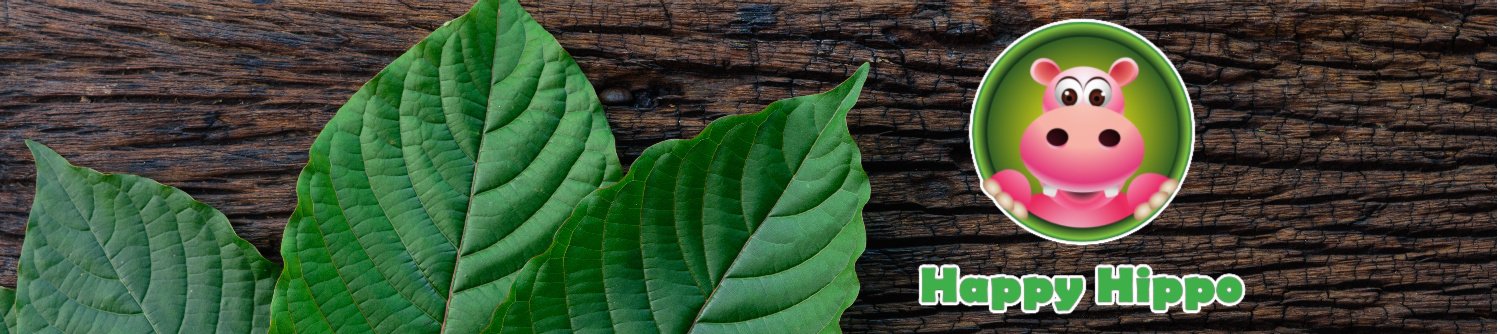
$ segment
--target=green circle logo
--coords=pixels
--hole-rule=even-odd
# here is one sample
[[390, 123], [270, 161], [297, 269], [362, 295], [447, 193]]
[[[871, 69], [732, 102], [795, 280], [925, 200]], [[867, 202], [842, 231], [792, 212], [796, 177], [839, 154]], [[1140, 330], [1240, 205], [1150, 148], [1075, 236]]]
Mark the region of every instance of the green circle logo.
[[984, 191], [1010, 219], [1032, 233], [1054, 241], [1071, 244], [1095, 244], [1121, 238], [1145, 226], [1167, 207], [1185, 178], [1191, 158], [1194, 133], [1193, 114], [1186, 88], [1170, 60], [1154, 45], [1136, 33], [1115, 24], [1093, 20], [1067, 20], [1040, 27], [1019, 38], [999, 55], [982, 80], [971, 113], [970, 135], [972, 155]]

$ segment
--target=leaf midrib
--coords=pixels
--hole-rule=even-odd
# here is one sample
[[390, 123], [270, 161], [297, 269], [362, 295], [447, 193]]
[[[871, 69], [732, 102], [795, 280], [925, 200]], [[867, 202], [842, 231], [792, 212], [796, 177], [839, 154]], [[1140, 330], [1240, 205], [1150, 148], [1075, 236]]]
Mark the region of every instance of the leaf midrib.
[[[697, 329], [704, 312], [711, 301], [718, 292], [726, 277], [721, 276], [708, 296], [706, 296], [703, 304], [695, 314], [692, 324], [687, 332], [692, 333]], [[775, 208], [780, 206], [781, 200], [787, 192], [786, 187], [796, 180], [798, 175], [806, 168], [801, 168], [808, 161], [811, 151], [808, 154], [803, 156], [799, 163], [797, 170], [796, 169], [786, 183], [781, 186], [783, 190], [778, 196], [770, 210], [775, 210]], [[742, 246], [740, 250], [735, 253], [735, 258], [725, 270], [725, 275], [737, 265], [744, 257], [740, 256], [760, 232], [764, 230], [763, 226], [758, 226], [750, 235]], [[827, 129], [837, 123], [842, 125], [842, 122], [834, 122], [833, 119], [838, 118], [842, 115], [848, 112], [836, 110], [824, 126], [820, 128], [810, 147], [816, 148], [818, 143], [824, 139], [824, 135]], [[847, 97], [848, 92], [846, 92], [844, 98], [840, 98], [834, 108], [838, 109], [842, 108], [843, 99]], [[759, 143], [760, 136], [756, 136], [755, 140], [752, 141], [750, 147], [754, 147], [755, 143]]]
[[[491, 73], [486, 83], [488, 87], [483, 104], [485, 113], [479, 129], [473, 164], [475, 170], [470, 179], [468, 197], [465, 202], [463, 221], [455, 248], [453, 268], [444, 298], [443, 317], [439, 323], [438, 333], [445, 333], [450, 317], [451, 303], [455, 295], [463, 290], [457, 289], [458, 269], [464, 255], [464, 244], [472, 213], [474, 197], [480, 193], [477, 181], [481, 173], [478, 168], [482, 157], [485, 153], [485, 137], [491, 133], [491, 104], [498, 78], [508, 78], [526, 62], [524, 56], [529, 45], [527, 37], [531, 33], [525, 26], [516, 27], [523, 37], [519, 39], [521, 57], [517, 59], [517, 64], [509, 67], [509, 71], [503, 74], [493, 72], [495, 68], [494, 61], [502, 44], [500, 27], [504, 22], [502, 16], [504, 3], [497, 3], [492, 52], [489, 60], [485, 62], [490, 67]], [[527, 108], [521, 109], [511, 121], [522, 116], [520, 114], [527, 112], [535, 101], [542, 82], [538, 80], [536, 84], [531, 85], [532, 93], [528, 95]], [[455, 36], [464, 30], [459, 27], [455, 27]], [[545, 75], [545, 60], [539, 73]], [[464, 71], [467, 76], [473, 77], [472, 71]], [[453, 40], [463, 41], [462, 37]]]
[[[65, 194], [69, 199], [70, 206], [72, 206], [81, 218], [85, 219], [84, 225], [89, 226], [88, 231], [95, 243], [105, 255], [112, 269], [116, 274], [114, 279], [120, 282], [122, 287], [126, 289], [130, 294], [132, 299], [141, 310], [141, 315], [152, 328], [156, 332], [161, 333], [162, 331], [158, 321], [153, 317], [149, 307], [145, 305], [143, 295], [132, 288], [125, 275], [120, 275], [121, 268], [115, 260], [104, 247], [104, 243], [96, 232], [91, 223], [94, 220], [91, 214], [86, 215], [83, 210], [74, 199], [74, 196], [56, 175], [58, 173], [48, 173], [53, 176], [53, 180], [59, 190]], [[70, 172], [75, 172], [82, 167], [64, 165], [62, 166], [53, 166], [52, 170], [60, 170]], [[165, 186], [153, 181], [149, 181], [147, 186]], [[126, 190], [122, 187], [119, 187], [119, 183], [113, 184], [115, 190]], [[118, 313], [112, 311], [95, 308], [90, 305], [89, 308], [112, 313]], [[113, 175], [100, 173], [102, 178], [108, 178]], [[57, 288], [55, 285], [48, 283], [55, 289]], [[84, 271], [94, 275], [92, 272], [85, 270]], [[117, 180], [121, 177], [115, 176], [114, 178]], [[139, 211], [136, 216], [140, 218]], [[145, 223], [142, 217], [142, 223]]]

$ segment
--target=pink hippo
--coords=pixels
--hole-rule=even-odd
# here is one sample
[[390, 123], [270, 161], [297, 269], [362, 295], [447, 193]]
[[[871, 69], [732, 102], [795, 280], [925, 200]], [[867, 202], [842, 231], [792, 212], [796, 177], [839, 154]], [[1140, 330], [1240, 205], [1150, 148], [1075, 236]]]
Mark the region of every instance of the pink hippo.
[[[1019, 151], [1024, 166], [1041, 184], [1041, 192], [1034, 192], [1024, 174], [1008, 169], [995, 174], [984, 183], [984, 189], [1000, 206], [1023, 220], [1029, 213], [1054, 224], [1078, 228], [1105, 226], [1133, 216], [1138, 219], [1145, 219], [1164, 204], [1178, 183], [1160, 174], [1146, 173], [1129, 180], [1137, 171], [1144, 156], [1144, 144], [1140, 132], [1124, 115], [1124, 98], [1121, 88], [1135, 79], [1138, 73], [1137, 63], [1129, 58], [1120, 58], [1111, 65], [1108, 73], [1092, 67], [1080, 66], [1061, 71], [1054, 61], [1044, 58], [1034, 61], [1030, 71], [1033, 79], [1046, 87], [1042, 104], [1043, 114], [1034, 120], [1021, 135]], [[1129, 187], [1123, 196], [1119, 196], [1128, 181]]]

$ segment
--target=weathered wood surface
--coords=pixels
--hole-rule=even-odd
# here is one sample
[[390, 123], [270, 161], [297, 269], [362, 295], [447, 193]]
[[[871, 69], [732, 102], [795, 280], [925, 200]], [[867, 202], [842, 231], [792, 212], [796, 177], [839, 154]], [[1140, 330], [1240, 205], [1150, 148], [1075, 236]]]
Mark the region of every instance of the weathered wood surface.
[[[599, 3], [564, 1], [526, 5], [577, 59], [603, 96], [626, 164], [653, 142], [693, 135], [718, 116], [754, 112], [775, 99], [827, 89], [867, 60], [875, 71], [850, 121], [872, 179], [874, 195], [867, 209], [870, 248], [860, 262], [861, 296], [844, 318], [848, 331], [1107, 331], [1172, 330], [1495, 332], [1496, 326], [1496, 7], [1495, 2], [1411, 4], [1141, 3], [1080, 5], [869, 2], [845, 5], [688, 3], [631, 0]], [[187, 3], [0, 0], [0, 265], [0, 284], [12, 285], [35, 173], [21, 139], [44, 141], [80, 165], [147, 176], [182, 189], [226, 213], [244, 236], [274, 258], [283, 226], [293, 206], [293, 184], [315, 134], [351, 92], [416, 40], [469, 6], [463, 0], [426, 3], [380, 0], [335, 3], [271, 0]], [[1131, 26], [1163, 48], [1183, 74], [1197, 110], [1197, 151], [1183, 193], [1161, 218], [1135, 235], [1106, 245], [1079, 247], [1046, 242], [1010, 224], [979, 192], [965, 139], [969, 105], [983, 70], [1008, 43], [1031, 28], [1065, 18], [1099, 18]], [[1099, 263], [1149, 263], [1162, 273], [1240, 274], [1249, 286], [1245, 303], [1195, 314], [1154, 315], [1141, 308], [1086, 306], [1072, 315], [992, 315], [979, 308], [917, 306], [916, 265], [936, 262], [960, 264], [967, 270], [991, 273], [1086, 274]]]

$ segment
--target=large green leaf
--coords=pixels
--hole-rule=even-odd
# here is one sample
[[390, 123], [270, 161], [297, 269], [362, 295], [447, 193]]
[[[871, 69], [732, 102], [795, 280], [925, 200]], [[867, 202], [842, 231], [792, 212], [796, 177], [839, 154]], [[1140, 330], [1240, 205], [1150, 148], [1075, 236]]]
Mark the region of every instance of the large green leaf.
[[234, 232], [225, 216], [181, 191], [138, 176], [105, 174], [71, 165], [58, 154], [44, 146], [28, 141], [37, 164], [36, 193], [27, 228], [18, 271], [18, 288], [14, 296], [15, 308], [5, 317], [9, 325], [13, 315], [17, 333], [266, 333], [272, 287], [277, 268]]
[[860, 164], [860, 154], [845, 125], [845, 115], [855, 103], [869, 67], [865, 64], [844, 84], [826, 93], [778, 101], [760, 113], [728, 117], [711, 123], [696, 139], [663, 142], [647, 149], [621, 181], [588, 196], [560, 229], [551, 248], [527, 264], [504, 305], [486, 331], [490, 333], [563, 332], [707, 332], [804, 333], [838, 330], [838, 318], [856, 296], [859, 285], [853, 267], [866, 242], [860, 211], [869, 198], [870, 183]]
[[0, 318], [3, 318], [5, 327], [0, 328], [0, 333], [8, 334], [16, 332], [15, 327], [15, 314], [14, 310], [15, 294], [15, 290], [10, 288], [0, 287]]
[[284, 272], [276, 287], [272, 331], [288, 333], [475, 333], [505, 298], [514, 274], [533, 256], [545, 250], [554, 232], [585, 194], [619, 178], [620, 168], [603, 110], [589, 81], [562, 47], [513, 0], [482, 0], [463, 16], [443, 25], [375, 76], [340, 109], [313, 143], [308, 162], [297, 183], [298, 202], [283, 239]]

